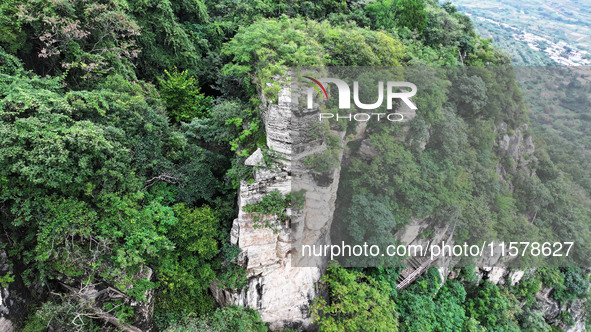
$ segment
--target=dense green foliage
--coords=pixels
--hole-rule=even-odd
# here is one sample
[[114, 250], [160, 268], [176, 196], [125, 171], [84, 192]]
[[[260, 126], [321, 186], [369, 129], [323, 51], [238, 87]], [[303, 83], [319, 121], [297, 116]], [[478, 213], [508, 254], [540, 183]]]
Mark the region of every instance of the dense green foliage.
[[[153, 298], [155, 328], [172, 331], [264, 331], [268, 329], [254, 310], [236, 307], [216, 309], [209, 288], [213, 284], [234, 290], [245, 286], [245, 270], [235, 262], [240, 250], [229, 243], [229, 230], [236, 213], [236, 190], [241, 180], [250, 180], [253, 171], [243, 166], [244, 159], [260, 147], [268, 159], [273, 155], [266, 148], [260, 105], [274, 102], [288, 66], [381, 66], [443, 65], [460, 67], [448, 77], [436, 71], [430, 77], [415, 77], [433, 82], [432, 92], [417, 97], [418, 115], [407, 128], [375, 126], [366, 131], [376, 158], [354, 158], [345, 170], [339, 194], [349, 208], [338, 212], [354, 240], [390, 241], [392, 233], [410, 222], [411, 217], [430, 218], [433, 224], [474, 224], [478, 233], [456, 233], [458, 240], [516, 234], [529, 239], [557, 232], [576, 233], [578, 243], [589, 249], [589, 196], [572, 194], [573, 178], [582, 173], [554, 148], [538, 149], [532, 175], [495, 149], [496, 129], [505, 124], [510, 132], [528, 120], [510, 70], [473, 76], [462, 67], [507, 64], [509, 58], [475, 33], [471, 21], [449, 4], [440, 5], [434, 0], [319, 1], [99, 0], [4, 0], [0, 6], [0, 251], [8, 253], [13, 272], [0, 277], [0, 285], [23, 280], [33, 296], [24, 330], [113, 330], [146, 323], [131, 307]], [[310, 312], [321, 330], [419, 331], [548, 329], [534, 298], [542, 284], [553, 288], [554, 299], [568, 302], [588, 296], [587, 273], [574, 268], [538, 270], [532, 279], [512, 288], [464, 278], [443, 283], [433, 269], [403, 293], [394, 290], [398, 270], [390, 268], [354, 270], [331, 266], [322, 280], [328, 298], [316, 298]], [[272, 194], [244, 209], [264, 223], [266, 214], [286, 220], [286, 209], [301, 207], [303, 194]], [[327, 127], [319, 134], [329, 147], [323, 156], [312, 156], [304, 162], [315, 173], [326, 174], [337, 166], [340, 143]], [[498, 165], [508, 172], [503, 180], [495, 171]], [[452, 90], [451, 82], [471, 89]], [[565, 312], [560, 318], [567, 323], [573, 319]], [[378, 212], [368, 216], [368, 207]]]
[[165, 70], [166, 79], [159, 79], [160, 89], [160, 94], [165, 103], [170, 118], [177, 122], [184, 121], [189, 122], [194, 118], [200, 118], [204, 117], [211, 106], [211, 97], [206, 97], [200, 93], [200, 89], [195, 78], [189, 76], [187, 71], [180, 72], [176, 71], [172, 73]]
[[321, 281], [328, 291], [329, 302], [322, 298], [317, 298], [311, 309], [312, 319], [317, 322], [321, 331], [399, 331], [394, 302], [389, 298], [390, 288], [385, 282], [378, 281], [359, 272], [346, 270], [337, 266], [332, 266], [327, 269], [326, 274]]
[[[580, 272], [566, 270], [540, 269], [526, 277], [522, 282], [514, 286], [502, 285], [498, 286], [485, 280], [475, 283], [473, 268], [465, 268], [457, 274], [459, 278], [443, 281], [435, 268], [430, 269], [407, 289], [391, 293], [390, 299], [380, 298], [381, 308], [395, 305], [399, 324], [395, 323], [378, 327], [374, 325], [388, 320], [378, 320], [371, 319], [375, 309], [371, 304], [377, 304], [378, 298], [359, 300], [359, 296], [368, 296], [372, 292], [370, 287], [381, 289], [381, 294], [386, 294], [392, 289], [382, 283], [388, 283], [384, 269], [367, 270], [365, 274], [333, 266], [329, 268], [322, 282], [329, 287], [330, 307], [324, 299], [318, 298], [312, 308], [313, 317], [317, 320], [319, 314], [324, 315], [320, 319], [320, 331], [339, 330], [346, 324], [363, 324], [363, 330], [394, 331], [468, 331], [472, 332], [495, 331], [557, 331], [558, 327], [549, 325], [542, 316], [542, 312], [536, 301], [528, 301], [532, 296], [540, 291], [540, 286], [550, 287], [568, 285], [560, 281], [556, 284], [548, 283], [548, 272], [557, 273], [560, 278], [574, 272], [581, 276]], [[351, 308], [367, 318], [364, 323], [347, 315]], [[570, 299], [581, 298], [585, 299], [588, 295], [580, 293]], [[569, 317], [569, 311], [562, 311], [559, 317]], [[379, 277], [383, 281], [377, 282], [370, 275]], [[366, 284], [360, 285], [361, 280]], [[555, 292], [554, 297], [558, 299]]]
[[229, 306], [224, 308], [218, 309], [210, 314], [200, 318], [189, 317], [184, 319], [165, 330], [168, 332], [223, 332], [227, 331], [246, 332], [264, 332], [269, 330], [261, 320], [257, 313], [252, 309], [240, 307]]

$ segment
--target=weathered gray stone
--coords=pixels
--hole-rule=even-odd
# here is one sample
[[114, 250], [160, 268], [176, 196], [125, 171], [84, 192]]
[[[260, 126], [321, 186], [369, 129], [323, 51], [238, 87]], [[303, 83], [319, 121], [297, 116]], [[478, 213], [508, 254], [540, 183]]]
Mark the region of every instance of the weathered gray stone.
[[506, 275], [507, 269], [502, 267], [492, 267], [488, 275], [488, 280], [493, 283], [496, 284], [504, 284], [504, 276]]
[[0, 250], [0, 276], [3, 276], [9, 273], [14, 276], [14, 281], [9, 283], [4, 287], [0, 287], [0, 332], [13, 332], [17, 326], [23, 322], [26, 317], [26, 306], [30, 296], [29, 291], [25, 286], [17, 272], [11, 268], [11, 263], [4, 250]]
[[[236, 304], [250, 307], [258, 310], [263, 320], [270, 323], [273, 329], [280, 329], [286, 327], [306, 327], [311, 324], [307, 307], [316, 294], [315, 284], [320, 278], [322, 271], [322, 262], [316, 267], [292, 267], [292, 258], [296, 251], [293, 245], [295, 239], [308, 243], [316, 243], [326, 240], [327, 231], [317, 232], [330, 227], [338, 182], [334, 182], [320, 189], [311, 176], [297, 181], [299, 187], [292, 188], [293, 172], [306, 177], [308, 172], [293, 171], [293, 159], [297, 160], [312, 152], [309, 148], [294, 154], [290, 127], [291, 115], [291, 99], [289, 89], [283, 89], [279, 95], [278, 103], [268, 106], [263, 113], [268, 147], [280, 155], [280, 159], [277, 165], [264, 165], [256, 169], [254, 183], [241, 182], [238, 201], [239, 209], [238, 218], [234, 220], [231, 232], [231, 241], [243, 250], [240, 259], [247, 271], [247, 284], [244, 289], [236, 292], [221, 289], [215, 284], [211, 287], [212, 293], [219, 303], [223, 305]], [[278, 190], [283, 194], [287, 194], [295, 190], [306, 189], [305, 207], [307, 215], [289, 212], [292, 218], [291, 227], [277, 223], [278, 232], [268, 228], [253, 228], [256, 221], [242, 209], [246, 205], [258, 202], [267, 194], [274, 190]], [[246, 160], [248, 166], [261, 166], [262, 152], [258, 150]], [[327, 147], [312, 144], [318, 153]], [[272, 220], [274, 216], [266, 216], [265, 220]], [[263, 166], [275, 166], [269, 168]]]
[[260, 148], [258, 148], [252, 155], [245, 160], [244, 164], [247, 166], [257, 166], [261, 165], [263, 160], [263, 156], [262, 152]]
[[533, 156], [535, 149], [533, 142], [532, 136], [527, 133], [528, 129], [528, 124], [523, 124], [512, 132], [508, 131], [506, 123], [503, 123], [496, 129], [498, 149], [503, 153], [507, 153], [512, 159], [514, 163], [513, 166], [513, 171], [517, 168], [526, 168], [531, 162], [536, 160], [535, 156]]
[[509, 281], [511, 286], [513, 286], [517, 284], [523, 277], [525, 275], [525, 271], [521, 270], [515, 270], [517, 271], [512, 271], [508, 276]]

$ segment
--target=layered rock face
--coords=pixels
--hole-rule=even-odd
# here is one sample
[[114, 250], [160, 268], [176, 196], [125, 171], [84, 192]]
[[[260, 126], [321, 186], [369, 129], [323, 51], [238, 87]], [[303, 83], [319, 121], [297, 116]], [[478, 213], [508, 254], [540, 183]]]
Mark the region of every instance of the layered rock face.
[[[304, 126], [311, 121], [317, 121], [317, 111], [311, 111], [305, 114], [294, 115], [291, 90], [285, 87], [279, 94], [278, 102], [269, 106], [263, 116], [266, 128], [267, 144], [270, 150], [276, 153], [274, 165], [265, 164], [262, 152], [258, 150], [246, 160], [246, 165], [253, 167], [255, 174], [254, 181], [250, 183], [243, 181], [240, 186], [238, 202], [239, 208], [238, 218], [234, 220], [231, 235], [231, 241], [242, 249], [238, 261], [247, 271], [247, 286], [236, 293], [213, 286], [212, 291], [218, 302], [223, 305], [234, 304], [250, 307], [258, 310], [263, 320], [270, 323], [272, 329], [291, 328], [307, 328], [311, 324], [308, 308], [316, 294], [315, 284], [321, 277], [325, 262], [319, 261], [312, 264], [294, 266], [297, 249], [296, 242], [310, 244], [329, 243], [329, 232], [334, 210], [339, 174], [338, 167], [328, 176], [329, 180], [319, 185], [312, 175], [297, 166], [302, 158], [326, 148], [318, 142], [309, 142], [304, 149], [298, 149], [294, 141], [298, 139], [294, 132], [298, 125]], [[245, 205], [259, 202], [266, 195], [275, 190], [284, 194], [305, 189], [305, 213], [292, 212], [289, 224], [273, 221], [277, 229], [255, 227], [255, 222], [249, 214], [244, 211]], [[342, 138], [345, 133], [336, 133]], [[342, 156], [342, 150], [339, 154], [339, 161]]]
[[[238, 261], [247, 271], [247, 286], [242, 290], [235, 292], [212, 286], [212, 292], [219, 303], [223, 305], [235, 304], [250, 307], [258, 310], [263, 320], [270, 323], [272, 329], [291, 328], [305, 329], [311, 326], [309, 306], [318, 294], [315, 286], [326, 268], [326, 257], [302, 257], [300, 250], [304, 245], [330, 245], [330, 230], [334, 214], [342, 160], [345, 149], [337, 149], [337, 165], [331, 172], [319, 174], [304, 166], [302, 162], [306, 157], [323, 152], [327, 147], [323, 139], [315, 139], [310, 133], [319, 122], [318, 104], [314, 109], [305, 109], [305, 94], [294, 85], [281, 90], [276, 104], [270, 102], [263, 115], [266, 132], [268, 149], [275, 153], [273, 165], [267, 164], [269, 158], [264, 158], [262, 151], [258, 150], [246, 160], [245, 164], [254, 168], [254, 182], [241, 182], [238, 201], [239, 210], [238, 218], [234, 220], [230, 240], [242, 249]], [[305, 194], [304, 208], [300, 211], [288, 211], [291, 218], [287, 224], [274, 221], [278, 231], [265, 227], [261, 228], [255, 227], [256, 223], [244, 209], [246, 205], [259, 202], [266, 195], [276, 190], [285, 195], [303, 190]], [[359, 121], [356, 135], [345, 138], [345, 129], [331, 128], [330, 135], [336, 136], [342, 147], [350, 140], [363, 139], [366, 123]], [[406, 122], [415, 117], [416, 113], [405, 105], [399, 105], [397, 112], [403, 115]]]
[[524, 124], [511, 132], [509, 131], [506, 123], [501, 123], [495, 130], [495, 134], [497, 135], [496, 142], [498, 146], [499, 155], [508, 157], [512, 162], [511, 166], [507, 169], [501, 164], [498, 165], [496, 171], [499, 176], [508, 186], [511, 191], [515, 190], [511, 181], [506, 181], [507, 174], [514, 173], [516, 169], [526, 169], [531, 176], [535, 175], [535, 171], [530, 169], [528, 165], [536, 160], [534, 155], [535, 148], [532, 136], [528, 134], [528, 125]]

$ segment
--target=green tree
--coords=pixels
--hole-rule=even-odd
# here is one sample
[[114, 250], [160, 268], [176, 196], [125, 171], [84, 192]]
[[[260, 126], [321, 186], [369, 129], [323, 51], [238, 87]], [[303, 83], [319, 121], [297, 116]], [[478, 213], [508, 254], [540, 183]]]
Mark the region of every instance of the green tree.
[[468, 319], [465, 313], [464, 303], [466, 295], [466, 292], [462, 284], [454, 280], [448, 280], [440, 287], [441, 279], [437, 269], [431, 267], [426, 274], [420, 277], [407, 289], [399, 293], [396, 297], [396, 301], [400, 316], [400, 329], [404, 331], [460, 331]]
[[518, 316], [519, 325], [522, 330], [531, 331], [536, 331], [547, 332], [552, 330], [552, 328], [545, 320], [543, 316], [543, 312], [535, 310], [529, 308], [525, 308]]
[[[215, 39], [224, 38], [215, 22], [211, 22], [205, 1], [196, 0], [182, 1], [161, 0], [157, 1], [149, 0], [127, 0], [127, 12], [134, 20], [140, 29], [140, 34], [135, 38], [137, 47], [142, 50], [136, 59], [138, 77], [154, 82], [165, 70], [171, 70], [177, 68], [182, 71], [187, 70], [189, 76], [198, 76], [202, 82], [207, 76], [202, 77], [205, 67], [202, 59], [207, 56], [208, 51], [217, 51], [209, 46], [216, 43]], [[199, 30], [205, 30], [205, 35]], [[208, 26], [209, 22], [214, 26]]]
[[588, 278], [585, 272], [579, 268], [568, 267], [560, 269], [564, 282], [563, 284], [557, 284], [554, 291], [553, 296], [555, 299], [563, 301], [564, 300], [570, 300], [580, 298], [584, 298], [588, 294], [589, 288], [589, 281], [586, 279]]
[[215, 310], [215, 311], [199, 318], [189, 317], [185, 318], [182, 322], [177, 323], [165, 330], [167, 332], [224, 332], [228, 331], [245, 332], [264, 332], [269, 330], [255, 310], [248, 308], [234, 306], [230, 306]]
[[477, 320], [485, 327], [490, 330], [519, 331], [515, 315], [520, 312], [517, 301], [514, 296], [498, 286], [487, 281], [483, 281], [478, 287], [473, 289], [473, 292], [470, 292], [466, 302], [466, 309], [467, 315]]
[[[192, 209], [179, 205], [172, 208], [164, 203], [186, 197], [192, 203], [211, 199], [213, 194], [197, 193], [216, 189], [207, 184], [214, 176], [198, 172], [207, 164], [187, 142], [182, 134], [171, 129], [153, 86], [109, 77], [96, 90], [64, 92], [59, 79], [42, 79], [33, 75], [15, 76], [1, 74], [0, 131], [1, 150], [0, 193], [3, 209], [0, 219], [0, 228], [9, 239], [8, 254], [27, 266], [23, 276], [28, 285], [43, 285], [51, 289], [62, 288], [64, 284], [72, 290], [64, 293], [61, 309], [75, 308], [78, 312], [103, 317], [94, 311], [103, 309], [102, 305], [122, 307], [121, 316], [126, 318], [128, 305], [145, 300], [146, 292], [159, 286], [174, 295], [170, 301], [160, 303], [172, 311], [185, 309], [199, 312], [211, 308], [213, 301], [204, 291], [216, 277], [220, 220], [209, 207]], [[106, 297], [97, 302], [90, 298], [77, 298], [90, 281], [117, 292], [117, 298]], [[201, 183], [191, 190], [191, 196], [184, 196], [184, 183]], [[56, 316], [55, 324], [67, 324], [69, 315]], [[165, 283], [171, 278], [178, 278], [178, 284]]]
[[174, 243], [175, 248], [169, 257], [161, 257], [161, 262], [155, 264], [160, 267], [157, 271], [160, 284], [160, 289], [156, 303], [156, 311], [165, 312], [169, 315], [176, 315], [178, 319], [187, 312], [196, 312], [202, 314], [213, 309], [213, 299], [207, 292], [210, 285], [217, 277], [211, 262], [219, 252], [218, 238], [219, 234], [219, 221], [216, 213], [206, 206], [201, 208], [190, 209], [183, 203], [174, 205], [173, 211], [178, 220], [176, 224], [166, 230], [167, 238]]
[[212, 98], [200, 93], [200, 88], [197, 81], [194, 77], [188, 75], [188, 71], [179, 72], [175, 69], [171, 74], [168, 70], [164, 70], [165, 78], [159, 78], [160, 90], [160, 95], [166, 104], [166, 108], [170, 118], [177, 123], [182, 122], [189, 122], [194, 118], [207, 116], [208, 111], [212, 104]]
[[[403, 48], [399, 41], [386, 33], [359, 28], [351, 25], [343, 26], [333, 26], [327, 21], [320, 22], [299, 18], [291, 19], [283, 16], [279, 19], [271, 19], [261, 20], [247, 27], [241, 28], [233, 39], [224, 45], [222, 53], [232, 56], [232, 62], [225, 65], [222, 71], [225, 75], [235, 76], [250, 93], [254, 93], [256, 87], [262, 87], [267, 97], [275, 98], [279, 87], [278, 82], [272, 77], [284, 75], [287, 66], [320, 66], [324, 64], [343, 66], [347, 65], [366, 66], [376, 65], [387, 66], [396, 66], [403, 55]], [[268, 88], [267, 83], [273, 86]]]
[[67, 72], [68, 82], [76, 86], [87, 85], [86, 79], [103, 76], [113, 70], [131, 79], [135, 77], [130, 60], [137, 58], [140, 51], [135, 44], [135, 39], [140, 33], [140, 28], [134, 20], [126, 11], [126, 3], [118, 0], [107, 0], [99, 2], [82, 2], [71, 0], [62, 0], [52, 1], [44, 0], [42, 1], [23, 1], [17, 5], [18, 10], [16, 14], [17, 23], [27, 32], [29, 47], [38, 51], [32, 56], [24, 57], [28, 66], [43, 75], [47, 74], [58, 75]]
[[386, 283], [377, 281], [359, 272], [347, 270], [334, 265], [328, 268], [325, 276], [321, 279], [323, 285], [327, 288], [329, 296], [328, 302], [323, 298], [316, 298], [311, 308], [312, 319], [319, 325], [321, 331], [398, 331], [398, 323], [394, 304], [389, 298], [390, 288]]
[[418, 0], [380, 0], [369, 3], [365, 8], [369, 16], [374, 19], [372, 26], [378, 29], [383, 29], [390, 30], [396, 27], [406, 27], [421, 34], [427, 25], [427, 13], [425, 9], [424, 1]]

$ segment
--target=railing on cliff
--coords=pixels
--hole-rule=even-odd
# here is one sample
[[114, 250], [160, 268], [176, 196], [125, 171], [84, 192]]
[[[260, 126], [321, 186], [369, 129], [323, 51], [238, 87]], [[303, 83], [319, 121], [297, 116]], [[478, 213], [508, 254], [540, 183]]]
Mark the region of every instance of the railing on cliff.
[[[433, 262], [439, 258], [434, 258], [430, 256], [429, 258], [418, 256], [416, 257], [412, 257], [407, 261], [408, 267], [402, 271], [399, 277], [399, 281], [395, 288], [399, 290], [403, 290], [411, 284], [431, 266]], [[451, 231], [447, 230], [445, 235], [439, 243], [440, 244], [453, 236], [453, 231], [455, 228], [455, 224]]]

